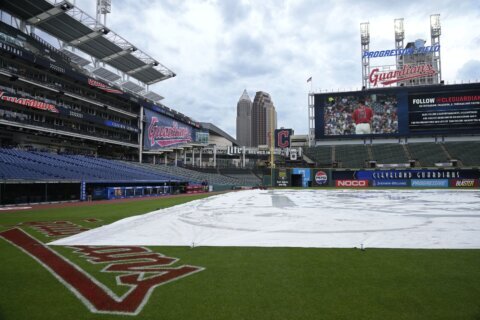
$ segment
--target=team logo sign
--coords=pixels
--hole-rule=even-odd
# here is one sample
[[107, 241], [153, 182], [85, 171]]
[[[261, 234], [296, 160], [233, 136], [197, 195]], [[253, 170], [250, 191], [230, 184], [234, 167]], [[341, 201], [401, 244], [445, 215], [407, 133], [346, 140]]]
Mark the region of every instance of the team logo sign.
[[[19, 228], [14, 228], [6, 231], [0, 232], [0, 236], [29, 255], [37, 261], [63, 284], [93, 313], [101, 313], [131, 315], [137, 315], [147, 303], [152, 292], [157, 287], [204, 270], [202, 267], [187, 265], [172, 267], [174, 263], [178, 262], [178, 258], [168, 257], [144, 247], [128, 246], [78, 246], [70, 247], [78, 256], [92, 264], [99, 264], [103, 266], [100, 272], [105, 273], [114, 273], [117, 285], [130, 287], [126, 293], [120, 297], [80, 267], [62, 256]], [[54, 237], [72, 235], [89, 229], [66, 221], [55, 221], [51, 222], [32, 222], [24, 224], [50, 237]]]
[[318, 171], [315, 175], [315, 182], [319, 185], [323, 185], [327, 183], [328, 179], [328, 175], [323, 171]]

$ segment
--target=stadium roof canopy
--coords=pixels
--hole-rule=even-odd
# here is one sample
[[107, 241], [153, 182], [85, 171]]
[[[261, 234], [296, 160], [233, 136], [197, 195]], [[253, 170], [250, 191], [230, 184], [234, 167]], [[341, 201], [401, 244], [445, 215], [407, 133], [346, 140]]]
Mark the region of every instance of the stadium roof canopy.
[[203, 122], [201, 122], [201, 126], [205, 129], [206, 129], [210, 132], [222, 137], [230, 141], [234, 145], [238, 145], [238, 142], [234, 138], [224, 131], [218, 127], [211, 123]]
[[152, 91], [149, 91], [143, 94], [144, 97], [149, 99], [155, 102], [159, 101], [164, 99], [164, 97]]
[[25, 21], [29, 24], [46, 32], [57, 38], [66, 44], [81, 50], [102, 62], [106, 63], [145, 84], [149, 85], [176, 76], [173, 72], [114, 32], [96, 20], [68, 1], [62, 0], [16, 0], [14, 1], [2, 1], [2, 10]]

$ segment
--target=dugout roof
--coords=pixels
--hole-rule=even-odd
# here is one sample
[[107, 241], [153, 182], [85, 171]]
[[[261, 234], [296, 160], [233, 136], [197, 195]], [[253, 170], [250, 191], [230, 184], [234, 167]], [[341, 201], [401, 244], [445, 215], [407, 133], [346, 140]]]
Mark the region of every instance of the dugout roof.
[[16, 0], [14, 1], [2, 1], [2, 10], [7, 12], [48, 33], [69, 45], [77, 48], [97, 59], [108, 64], [113, 67], [148, 85], [176, 76], [173, 72], [148, 55], [68, 1], [62, 0]]

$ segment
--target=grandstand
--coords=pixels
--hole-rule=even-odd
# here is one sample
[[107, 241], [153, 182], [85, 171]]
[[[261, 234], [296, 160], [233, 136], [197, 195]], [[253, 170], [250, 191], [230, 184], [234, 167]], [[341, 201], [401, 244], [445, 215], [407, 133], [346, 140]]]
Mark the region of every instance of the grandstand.
[[[130, 188], [160, 186], [168, 187], [169, 193], [185, 191], [186, 186], [209, 182], [217, 190], [259, 185], [260, 178], [250, 172], [230, 176], [217, 171], [206, 173], [194, 170], [205, 166], [205, 160], [216, 166], [215, 144], [226, 148], [236, 145], [236, 140], [211, 123], [200, 123], [162, 103], [163, 97], [149, 89], [149, 85], [174, 77], [175, 73], [73, 4], [67, 2], [31, 1], [2, 2], [0, 28], [0, 156], [0, 204], [62, 200], [72, 200], [107, 197], [107, 189], [115, 187]], [[219, 164], [238, 164], [238, 157], [221, 153], [218, 160]], [[209, 145], [213, 158], [202, 160], [202, 150]], [[48, 190], [63, 190], [68, 190], [55, 196]], [[58, 41], [59, 46], [54, 46], [47, 39]], [[191, 169], [178, 167], [189, 165]]]
[[320, 146], [305, 148], [305, 154], [310, 158], [315, 161], [316, 167], [331, 168], [338, 166], [345, 168], [366, 168], [370, 167], [370, 162], [374, 162], [378, 164], [408, 164], [412, 161], [415, 166], [424, 167], [435, 167], [439, 164], [445, 164], [455, 160], [459, 162], [458, 165], [467, 167], [480, 166], [480, 142], [476, 141], [464, 141], [437, 143], [433, 142], [418, 142], [405, 144], [393, 143], [386, 143], [363, 145], [365, 144], [348, 144], [325, 146]]

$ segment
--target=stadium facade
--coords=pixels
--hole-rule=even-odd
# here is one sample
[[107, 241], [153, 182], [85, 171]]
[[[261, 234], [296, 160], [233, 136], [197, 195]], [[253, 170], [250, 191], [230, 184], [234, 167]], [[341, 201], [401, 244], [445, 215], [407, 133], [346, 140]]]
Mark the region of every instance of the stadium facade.
[[[237, 145], [234, 139], [214, 125], [200, 123], [162, 103], [162, 96], [150, 90], [150, 85], [174, 77], [175, 73], [70, 2], [41, 0], [34, 3], [27, 1], [2, 2], [0, 28], [0, 184], [0, 204], [130, 197], [137, 196], [153, 196], [203, 190], [206, 181], [218, 190], [260, 183], [260, 178], [250, 171], [234, 172], [228, 177], [220, 172], [200, 172], [178, 166], [203, 167], [209, 164], [216, 165], [217, 156], [215, 143], [219, 143], [219, 163], [231, 164], [233, 156], [221, 151]], [[202, 160], [202, 150], [208, 146], [215, 150], [208, 158]], [[45, 36], [59, 41], [60, 46], [56, 47], [46, 41]]]

